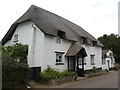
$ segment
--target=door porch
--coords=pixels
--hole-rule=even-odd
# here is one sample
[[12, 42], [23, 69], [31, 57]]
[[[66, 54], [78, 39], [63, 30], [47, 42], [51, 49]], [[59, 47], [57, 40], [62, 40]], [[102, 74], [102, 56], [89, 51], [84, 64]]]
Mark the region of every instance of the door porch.
[[68, 59], [68, 70], [71, 71], [76, 71], [78, 74], [78, 76], [84, 76], [84, 59], [87, 55], [86, 51], [85, 50], [79, 42], [78, 42], [74, 44], [73, 44], [68, 51], [66, 55]]

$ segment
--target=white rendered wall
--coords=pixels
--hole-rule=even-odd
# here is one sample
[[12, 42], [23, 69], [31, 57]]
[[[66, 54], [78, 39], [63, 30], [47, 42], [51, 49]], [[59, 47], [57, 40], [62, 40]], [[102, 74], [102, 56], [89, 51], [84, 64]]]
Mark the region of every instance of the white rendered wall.
[[3, 46], [7, 46], [15, 44], [16, 42], [14, 42], [14, 35], [17, 34], [18, 34], [18, 41], [17, 43], [26, 44], [28, 45], [28, 65], [31, 67], [41, 66], [41, 65], [43, 58], [43, 50], [44, 46], [43, 48], [44, 40], [43, 42], [44, 38], [44, 33], [41, 31], [36, 27], [36, 31], [35, 34], [36, 32], [35, 39], [35, 43], [36, 41], [35, 46], [35, 51], [33, 52], [35, 52], [34, 56], [35, 54], [34, 58], [34, 62], [33, 60], [32, 53], [33, 55], [32, 51], [33, 53], [32, 48], [33, 41], [32, 43], [33, 33], [33, 27], [31, 26], [35, 25], [30, 21], [28, 21], [23, 23], [22, 23], [17, 26], [16, 30], [13, 35], [10, 41], [9, 41]]
[[109, 64], [111, 68], [111, 59], [109, 58], [105, 58], [105, 64], [102, 65], [102, 69], [106, 69], [109, 70], [108, 66], [108, 62], [109, 60]]
[[[38, 27], [34, 25], [36, 28], [36, 32], [33, 28], [33, 23], [29, 21], [22, 23], [17, 26], [19, 27], [17, 27], [15, 32], [12, 37], [11, 40], [6, 43], [5, 46], [15, 44], [14, 41], [14, 35], [17, 34], [18, 34], [18, 43], [27, 44], [29, 46], [28, 57], [28, 65], [31, 67], [37, 67], [41, 66], [41, 69], [42, 71], [47, 68], [47, 64], [48, 65], [59, 70], [63, 71], [68, 69], [67, 62], [67, 57], [65, 57], [66, 53], [70, 47], [72, 43], [71, 41], [65, 40], [62, 39], [60, 44], [56, 43], [56, 37], [55, 37], [48, 35], [44, 35], [44, 34]], [[102, 67], [101, 62], [102, 62], [101, 57], [102, 57], [101, 54], [102, 50], [101, 52], [101, 47], [91, 47], [87, 45], [83, 45], [83, 47], [84, 47], [86, 51], [88, 56], [86, 58], [87, 65], [85, 65], [85, 70], [90, 69], [92, 69], [93, 66], [96, 66], [97, 68]], [[63, 56], [63, 61], [64, 65], [55, 65], [56, 63], [56, 55], [55, 51], [60, 52], [65, 52], [65, 54]], [[91, 53], [93, 55], [95, 55], [95, 65], [91, 65], [90, 58]], [[35, 45], [34, 52], [34, 57], [33, 54], [33, 45]], [[35, 43], [33, 42], [33, 38], [34, 36]], [[36, 34], [34, 35], [33, 36], [33, 31]]]
[[[106, 54], [107, 57], [105, 59], [105, 64], [102, 65], [102, 69], [107, 69], [114, 67], [115, 65], [115, 61], [113, 55], [111, 59], [111, 57], [109, 57], [110, 53], [114, 53], [109, 50]], [[108, 67], [108, 60], [109, 62], [109, 68]]]
[[[102, 53], [101, 54], [102, 50], [101, 47], [93, 46], [95, 47], [93, 47], [89, 45], [83, 45], [83, 47], [84, 47], [86, 51], [88, 56], [84, 59], [86, 59], [86, 63], [88, 64], [84, 65], [85, 69], [85, 70], [92, 69], [93, 66], [95, 66], [97, 68], [103, 67], [102, 66], [101, 62], [102, 60], [101, 61], [102, 57], [101, 59], [102, 55], [101, 57]], [[90, 55], [95, 55], [95, 64], [96, 65], [91, 65], [91, 62]]]
[[[61, 39], [61, 43], [57, 44], [59, 43], [56, 43], [56, 39], [55, 41], [56, 37], [45, 35], [44, 42], [44, 59], [42, 67], [44, 71], [45, 68], [46, 70], [47, 65], [48, 65], [61, 71], [67, 70], [68, 69], [67, 64], [67, 58], [65, 56], [72, 43], [71, 42], [71, 41]], [[63, 61], [64, 65], [55, 65], [56, 63], [56, 55], [55, 51], [61, 52], [65, 52], [65, 54], [63, 54]]]
[[14, 42], [14, 35], [17, 34], [18, 34], [18, 43], [27, 44], [31, 43], [30, 42], [31, 32], [30, 33], [31, 29], [31, 24], [33, 23], [29, 22], [26, 22], [19, 24], [16, 29], [16, 30], [13, 35], [11, 39], [11, 41], [10, 39], [7, 43], [6, 42], [4, 46], [7, 46], [15, 44], [17, 42]]

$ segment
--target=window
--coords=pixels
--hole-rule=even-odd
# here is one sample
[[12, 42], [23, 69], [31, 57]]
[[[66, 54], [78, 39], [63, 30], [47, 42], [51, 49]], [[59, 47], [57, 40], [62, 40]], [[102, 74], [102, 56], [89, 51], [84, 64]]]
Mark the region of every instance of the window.
[[18, 42], [18, 34], [15, 34], [14, 37], [14, 42]]
[[93, 45], [93, 47], [97, 45], [97, 41], [92, 41]]
[[91, 65], [95, 65], [95, 55], [90, 55], [91, 63]]
[[[81, 65], [82, 65], [82, 58], [78, 58], [78, 64]], [[83, 57], [84, 61], [84, 65], [86, 65], [86, 59], [84, 58]]]
[[61, 38], [66, 38], [66, 35], [64, 31], [62, 31], [58, 30], [58, 36]]
[[78, 58], [78, 64], [81, 65], [82, 65], [82, 58]]
[[82, 44], [83, 44], [87, 43], [87, 38], [83, 37], [81, 37], [82, 39]]
[[105, 59], [106, 58], [102, 57], [102, 64], [105, 64]]
[[64, 65], [63, 60], [63, 56], [64, 52], [55, 52], [56, 54], [56, 65]]
[[58, 42], [58, 44], [61, 43], [62, 38], [66, 38], [66, 35], [64, 31], [62, 31], [58, 30], [57, 36], [58, 35], [55, 40], [57, 44]]

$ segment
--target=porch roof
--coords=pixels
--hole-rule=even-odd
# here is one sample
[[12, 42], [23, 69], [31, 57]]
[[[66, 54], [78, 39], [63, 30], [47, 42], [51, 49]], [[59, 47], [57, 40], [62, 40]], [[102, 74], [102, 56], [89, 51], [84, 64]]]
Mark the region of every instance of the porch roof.
[[87, 56], [87, 54], [85, 50], [82, 46], [83, 45], [79, 43], [81, 42], [77, 42], [73, 43], [66, 54], [66, 56], [75, 56], [81, 51], [83, 52], [81, 53], [85, 56]]

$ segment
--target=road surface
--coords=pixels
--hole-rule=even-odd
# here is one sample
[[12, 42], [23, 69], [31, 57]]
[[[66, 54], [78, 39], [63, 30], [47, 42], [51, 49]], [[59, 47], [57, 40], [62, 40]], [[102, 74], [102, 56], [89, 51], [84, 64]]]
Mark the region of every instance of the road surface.
[[74, 82], [63, 84], [59, 86], [54, 86], [54, 88], [118, 88], [118, 72], [116, 71], [114, 72], [110, 72], [109, 74], [95, 77], [88, 79], [80, 81]]

